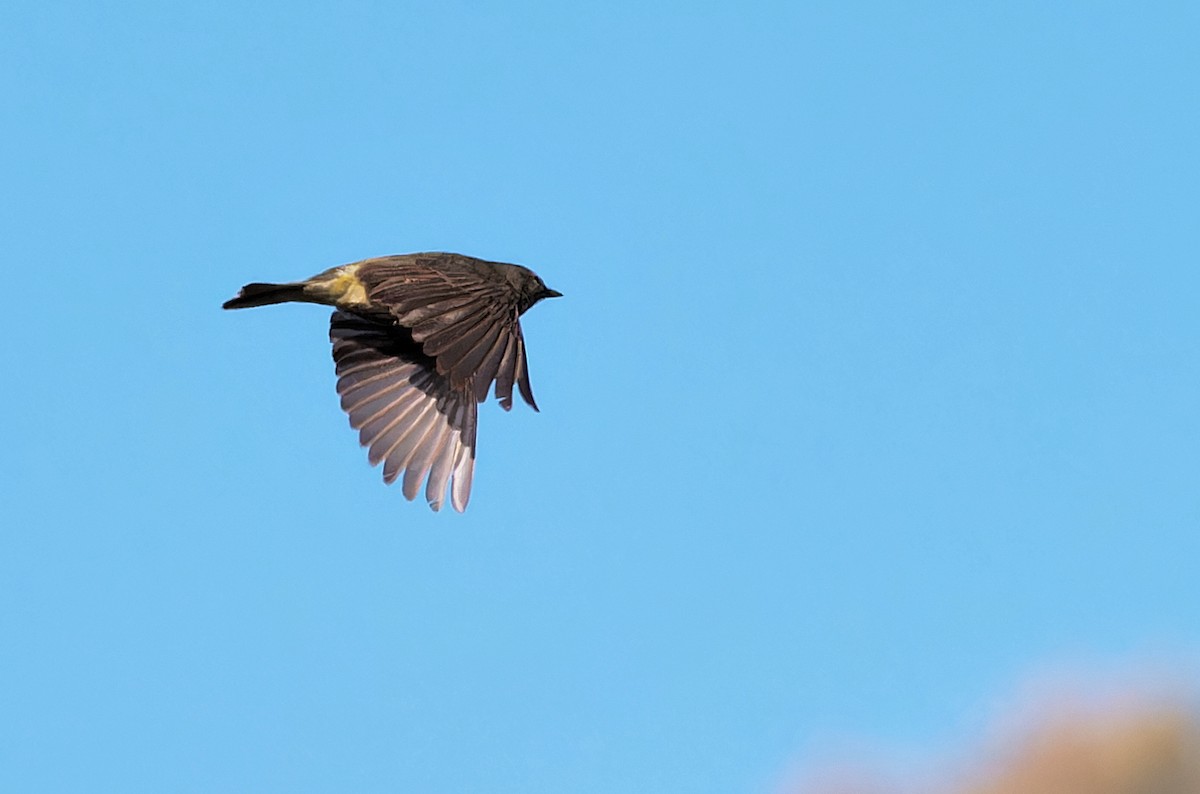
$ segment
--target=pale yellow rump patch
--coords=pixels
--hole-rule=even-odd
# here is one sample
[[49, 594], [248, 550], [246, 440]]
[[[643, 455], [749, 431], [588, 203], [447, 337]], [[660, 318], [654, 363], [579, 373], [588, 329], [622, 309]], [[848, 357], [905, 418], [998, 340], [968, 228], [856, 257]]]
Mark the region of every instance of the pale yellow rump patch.
[[342, 308], [362, 307], [368, 305], [368, 300], [366, 288], [356, 275], [361, 263], [355, 263], [332, 269], [311, 279], [305, 284], [305, 291], [321, 301]]

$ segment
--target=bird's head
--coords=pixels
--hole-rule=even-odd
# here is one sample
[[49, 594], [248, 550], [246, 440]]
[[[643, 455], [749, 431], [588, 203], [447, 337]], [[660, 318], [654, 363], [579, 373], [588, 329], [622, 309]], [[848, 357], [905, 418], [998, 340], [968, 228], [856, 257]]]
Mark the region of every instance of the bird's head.
[[547, 287], [540, 277], [527, 268], [517, 266], [520, 272], [517, 286], [520, 296], [520, 313], [523, 313], [539, 301], [548, 298], [561, 297], [562, 293]]

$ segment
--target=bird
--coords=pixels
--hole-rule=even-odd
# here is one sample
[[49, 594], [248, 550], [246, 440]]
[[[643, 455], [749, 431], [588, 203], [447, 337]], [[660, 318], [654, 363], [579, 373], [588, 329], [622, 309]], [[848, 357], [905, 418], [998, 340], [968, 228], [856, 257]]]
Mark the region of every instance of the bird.
[[456, 253], [423, 252], [366, 259], [328, 269], [304, 281], [285, 283], [248, 283], [222, 308], [239, 309], [289, 302], [305, 302], [332, 306], [330, 337], [341, 405], [374, 467], [382, 463], [385, 484], [401, 479], [404, 497], [414, 501], [424, 481], [426, 501], [435, 512], [442, 508], [448, 487], [452, 507], [461, 514], [467, 508], [474, 474], [478, 404], [485, 401], [494, 382], [494, 394], [505, 412], [512, 408], [514, 384], [529, 407], [539, 411], [530, 382], [524, 338], [519, 318], [538, 301], [563, 295], [548, 287], [533, 271], [521, 265], [488, 261]]

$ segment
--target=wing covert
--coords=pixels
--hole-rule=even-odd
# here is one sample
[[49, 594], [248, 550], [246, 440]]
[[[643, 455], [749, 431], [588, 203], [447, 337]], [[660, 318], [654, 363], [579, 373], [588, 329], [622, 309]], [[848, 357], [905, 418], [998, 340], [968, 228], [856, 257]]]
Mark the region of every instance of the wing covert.
[[436, 372], [448, 378], [452, 389], [472, 392], [477, 402], [483, 402], [494, 381], [497, 396], [505, 410], [511, 409], [513, 385], [517, 385], [523, 398], [537, 411], [531, 390], [519, 317], [519, 297], [511, 284], [484, 263], [453, 255], [430, 254], [401, 256], [365, 261], [356, 272], [356, 277], [365, 285], [370, 303], [388, 311], [400, 325], [410, 330], [413, 341], [436, 363]]

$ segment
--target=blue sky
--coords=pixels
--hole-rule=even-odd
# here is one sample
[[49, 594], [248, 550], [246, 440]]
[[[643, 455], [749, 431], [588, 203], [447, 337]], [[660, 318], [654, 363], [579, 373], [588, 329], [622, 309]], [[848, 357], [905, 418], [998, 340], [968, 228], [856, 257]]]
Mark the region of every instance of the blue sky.
[[[0, 224], [8, 281], [0, 420], [0, 789], [29, 791], [769, 792], [795, 763], [838, 736], [908, 747], [931, 747], [973, 730], [997, 697], [1044, 664], [1119, 665], [1129, 658], [1194, 659], [1200, 640], [1199, 248], [1200, 12], [1192, 3], [829, 3], [691, 4], [436, 3], [73, 4], [16, 1], [0, 29]], [[218, 307], [246, 281], [297, 279], [360, 257], [421, 250], [451, 250], [528, 265], [567, 297], [537, 306], [524, 319], [540, 412], [483, 405], [475, 486], [469, 512], [434, 514], [380, 483], [337, 405], [324, 308], [293, 305], [229, 314]]]

